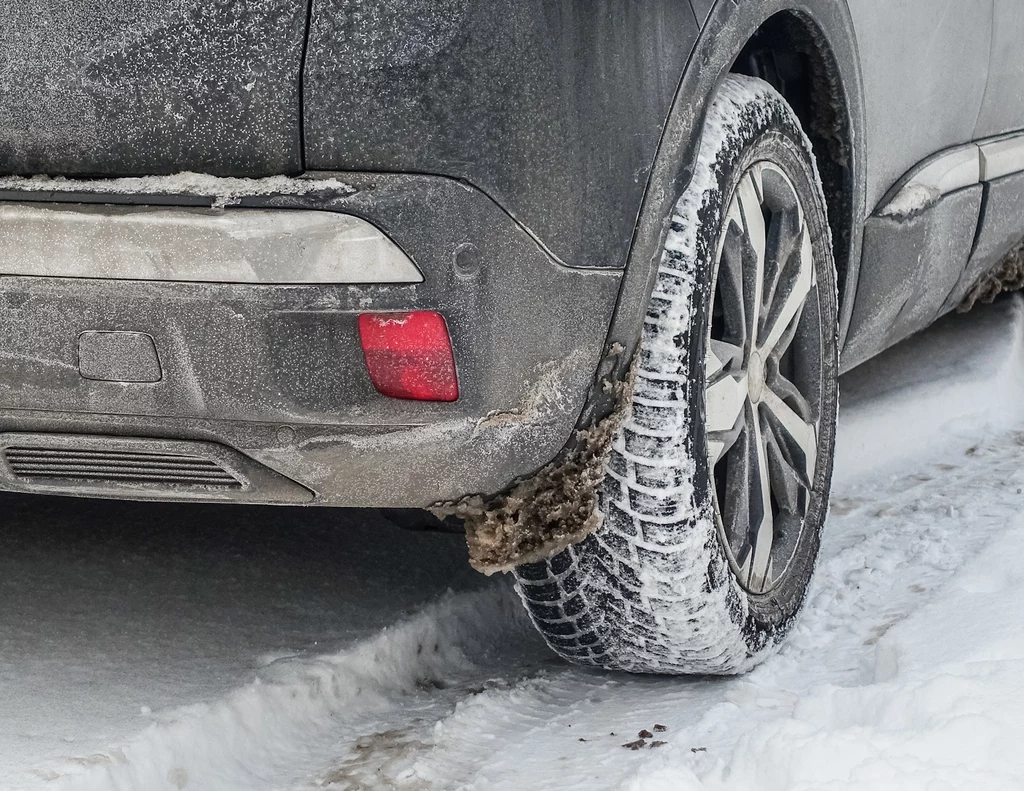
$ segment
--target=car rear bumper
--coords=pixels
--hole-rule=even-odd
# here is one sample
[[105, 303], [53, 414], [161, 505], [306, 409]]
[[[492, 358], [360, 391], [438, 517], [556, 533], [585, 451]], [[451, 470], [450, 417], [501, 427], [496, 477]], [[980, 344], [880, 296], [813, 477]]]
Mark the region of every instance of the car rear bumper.
[[[565, 267], [553, 260], [526, 230], [479, 191], [438, 176], [345, 176], [352, 189], [336, 189], [333, 179], [301, 194], [259, 193], [234, 198], [245, 208], [333, 211], [365, 219], [397, 244], [422, 275], [422, 282], [232, 282], [50, 276], [8, 266], [18, 274], [0, 274], [0, 431], [7, 446], [56, 444], [70, 453], [71, 466], [58, 476], [31, 451], [34, 466], [20, 467], [0, 456], [0, 488], [143, 499], [211, 499], [396, 507], [421, 506], [471, 493], [496, 491], [552, 459], [570, 437], [597, 371], [622, 272]], [[455, 353], [460, 397], [454, 404], [404, 401], [380, 396], [369, 380], [356, 326], [361, 312], [439, 311], [446, 319]], [[103, 462], [117, 471], [138, 455], [167, 456], [170, 443], [194, 443], [195, 458], [229, 458], [246, 483], [226, 489], [213, 484], [87, 476], [92, 451], [104, 454], [112, 438], [132, 439], [125, 462]], [[111, 193], [109, 181], [76, 183], [73, 191], [54, 194], [29, 181], [0, 193], [6, 201], [83, 202], [108, 204], [210, 206], [217, 196]], [[140, 267], [151, 279], [160, 269]]]

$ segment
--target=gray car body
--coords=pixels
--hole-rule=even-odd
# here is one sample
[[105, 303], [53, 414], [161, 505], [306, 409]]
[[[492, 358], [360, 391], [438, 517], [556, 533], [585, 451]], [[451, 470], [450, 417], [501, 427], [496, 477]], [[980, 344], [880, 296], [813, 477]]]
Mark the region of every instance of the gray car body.
[[[950, 149], [1024, 129], [1024, 13], [1013, 0], [639, 0], [376, 0], [144, 0], [59, 0], [40, 9], [12, 3], [0, 13], [0, 173], [75, 178], [58, 193], [39, 180], [6, 180], [0, 199], [16, 202], [214, 206], [213, 192], [124, 194], [108, 178], [198, 171], [220, 177], [300, 176], [351, 185], [290, 195], [269, 189], [240, 199], [240, 207], [345, 212], [372, 222], [405, 251], [424, 275], [421, 284], [256, 285], [0, 276], [0, 488], [94, 496], [414, 507], [500, 489], [550, 462], [583, 426], [609, 410], [601, 382], [623, 376], [638, 338], [668, 219], [696, 158], [704, 110], [721, 76], [734, 69], [775, 81], [806, 122], [826, 187], [840, 277], [844, 368], [850, 368], [939, 317], [1024, 234], [1024, 175], [968, 184], [900, 216], [884, 209], [921, 163]], [[368, 378], [355, 327], [361, 311], [439, 310], [448, 321], [459, 370], [460, 399], [450, 404], [397, 401], [377, 394]], [[58, 452], [193, 453], [231, 472], [243, 485], [230, 488], [20, 474], [3, 450], [27, 445]], [[106, 382], [81, 375], [80, 338], [96, 332], [132, 332], [151, 338], [161, 366], [159, 381]]]

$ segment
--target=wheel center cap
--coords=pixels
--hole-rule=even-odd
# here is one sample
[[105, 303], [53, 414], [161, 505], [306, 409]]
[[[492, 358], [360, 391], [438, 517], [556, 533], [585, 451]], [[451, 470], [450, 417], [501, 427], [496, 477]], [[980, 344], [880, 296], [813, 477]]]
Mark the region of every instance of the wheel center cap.
[[755, 352], [751, 355], [748, 367], [748, 392], [751, 401], [755, 403], [759, 402], [762, 396], [765, 383], [765, 369], [763, 360], [759, 353]]

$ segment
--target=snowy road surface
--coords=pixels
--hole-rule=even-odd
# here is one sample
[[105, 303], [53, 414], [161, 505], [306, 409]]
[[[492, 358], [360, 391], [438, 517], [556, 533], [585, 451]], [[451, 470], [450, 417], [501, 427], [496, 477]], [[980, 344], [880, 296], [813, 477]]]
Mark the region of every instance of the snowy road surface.
[[[252, 791], [259, 789], [728, 789], [792, 791], [802, 789], [1024, 789], [1024, 339], [1024, 306], [1011, 300], [943, 324], [846, 377], [833, 510], [806, 613], [786, 649], [752, 675], [730, 679], [642, 678], [575, 669], [551, 657], [528, 626], [505, 579], [484, 580], [468, 571], [459, 537], [398, 532], [367, 513], [120, 504], [0, 496], [0, 788]], [[644, 749], [622, 747], [649, 730]]]

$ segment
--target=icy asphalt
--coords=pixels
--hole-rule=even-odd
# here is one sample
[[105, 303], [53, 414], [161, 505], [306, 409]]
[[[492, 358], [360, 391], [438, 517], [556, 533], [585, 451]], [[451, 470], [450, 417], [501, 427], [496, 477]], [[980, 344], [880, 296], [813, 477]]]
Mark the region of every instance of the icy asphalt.
[[[728, 679], [639, 678], [574, 669], [551, 657], [526, 622], [506, 580], [482, 578], [467, 570], [459, 537], [399, 532], [370, 513], [123, 504], [0, 496], [0, 789], [256, 790], [265, 789], [593, 789], [795, 791], [802, 789], [1022, 789], [1024, 781], [1024, 303], [1014, 300], [948, 320], [846, 377], [832, 512], [808, 607], [787, 648], [750, 676]], [[622, 747], [650, 731], [642, 750]]]

